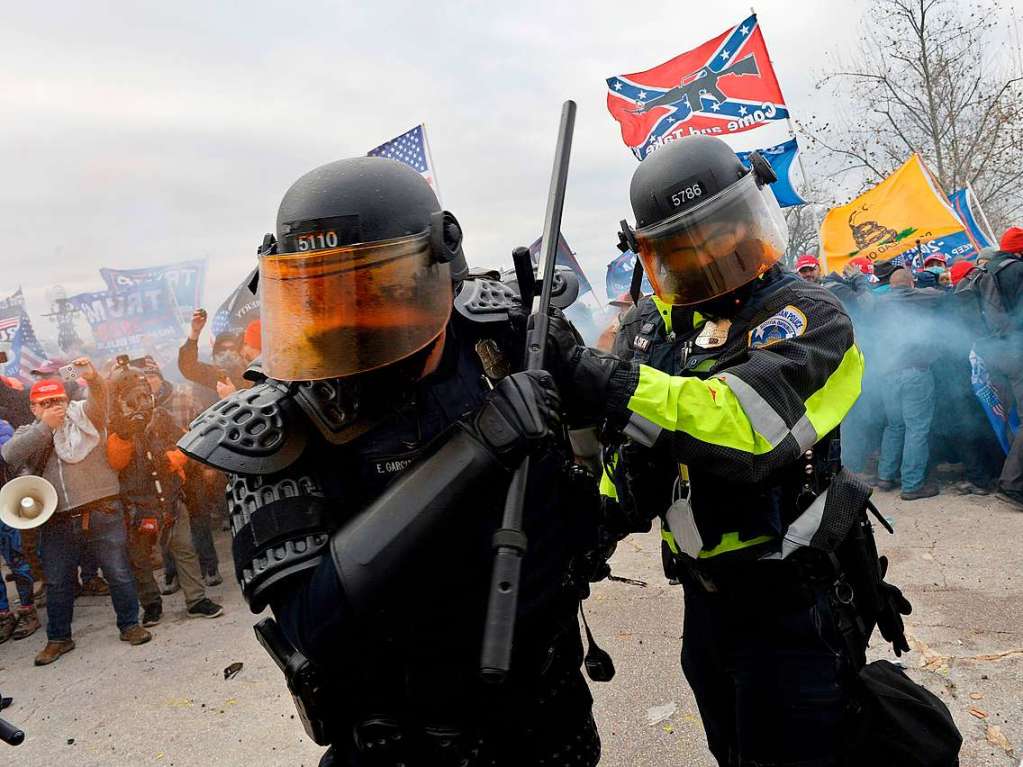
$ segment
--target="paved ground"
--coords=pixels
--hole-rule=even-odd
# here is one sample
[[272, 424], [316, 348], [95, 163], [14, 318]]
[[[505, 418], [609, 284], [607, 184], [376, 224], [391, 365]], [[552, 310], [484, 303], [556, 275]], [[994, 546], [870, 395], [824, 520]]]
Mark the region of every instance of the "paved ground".
[[[225, 584], [213, 596], [222, 598], [229, 612], [216, 622], [185, 619], [180, 594], [166, 599], [166, 617], [149, 645], [134, 648], [118, 642], [108, 599], [78, 600], [74, 627], [79, 649], [47, 668], [34, 668], [30, 662], [44, 641], [42, 631], [28, 640], [0, 645], [0, 687], [16, 704], [3, 713], [26, 729], [28, 741], [15, 750], [0, 745], [0, 753], [19, 767], [90, 767], [94, 765], [219, 765], [252, 767], [315, 764], [320, 751], [305, 739], [278, 671], [251, 636], [252, 619], [234, 586]], [[948, 703], [964, 736], [962, 767], [1017, 767], [1023, 752], [1023, 517], [985, 498], [947, 496], [906, 504], [892, 494], [878, 494], [882, 509], [895, 523], [897, 535], [880, 541], [892, 561], [893, 580], [904, 586], [916, 609], [908, 622], [916, 650], [905, 660], [913, 675]], [[677, 588], [662, 585], [656, 537], [647, 534], [622, 542], [614, 564], [617, 574], [649, 581], [647, 589], [616, 583], [599, 584], [587, 608], [597, 640], [614, 656], [619, 673], [612, 684], [595, 686], [596, 710], [605, 745], [603, 765], [614, 767], [713, 767], [695, 706], [677, 665], [682, 604]], [[237, 660], [245, 665], [239, 675], [225, 682], [222, 669]]]

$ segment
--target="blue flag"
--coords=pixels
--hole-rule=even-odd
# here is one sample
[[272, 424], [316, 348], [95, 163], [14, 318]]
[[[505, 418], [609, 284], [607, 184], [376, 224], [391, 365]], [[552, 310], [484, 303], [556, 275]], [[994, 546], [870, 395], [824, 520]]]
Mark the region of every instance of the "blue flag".
[[[806, 204], [793, 187], [791, 179], [791, 169], [799, 147], [794, 137], [785, 142], [759, 151], [769, 161], [779, 180], [770, 186], [780, 206], [785, 207]], [[737, 152], [737, 155], [746, 167], [749, 167], [749, 152]]]
[[[606, 291], [609, 300], [613, 300], [629, 291], [637, 258], [636, 254], [632, 250], [627, 250], [609, 263], [607, 267], [606, 280]], [[645, 295], [651, 294], [653, 290], [645, 274], [641, 286], [641, 293]]]
[[100, 274], [111, 292], [131, 291], [138, 286], [148, 286], [155, 283], [166, 282], [172, 291], [182, 317], [187, 319], [193, 310], [202, 306], [205, 280], [206, 262], [203, 258], [158, 266], [129, 269], [100, 268]]
[[260, 318], [261, 304], [259, 296], [251, 291], [249, 287], [255, 276], [257, 270], [253, 270], [225, 300], [214, 314], [210, 325], [211, 339], [213, 340], [222, 333], [229, 332], [241, 335], [245, 330], [249, 323]]
[[956, 214], [964, 225], [977, 250], [981, 248], [989, 247], [995, 244], [995, 238], [983, 229], [973, 211], [973, 196], [967, 187], [956, 191], [949, 195], [948, 198]]
[[67, 301], [85, 317], [92, 331], [98, 352], [112, 356], [124, 353], [135, 356], [153, 354], [162, 364], [176, 358], [176, 348], [184, 335], [173, 291], [167, 283], [160, 282], [118, 291], [87, 292], [68, 297]]
[[983, 409], [1003, 451], [1008, 454], [1015, 436], [1020, 427], [1020, 415], [1013, 406], [1007, 411], [991, 382], [989, 373], [982, 358], [972, 351], [969, 356], [971, 363], [971, 381], [973, 390]]
[[[580, 296], [592, 291], [592, 287], [574, 253], [563, 236], [559, 234], [558, 246], [556, 256], [556, 266], [569, 267], [577, 276], [580, 283]], [[532, 243], [529, 247], [532, 262], [535, 266], [538, 262], [542, 241], [542, 236]]]

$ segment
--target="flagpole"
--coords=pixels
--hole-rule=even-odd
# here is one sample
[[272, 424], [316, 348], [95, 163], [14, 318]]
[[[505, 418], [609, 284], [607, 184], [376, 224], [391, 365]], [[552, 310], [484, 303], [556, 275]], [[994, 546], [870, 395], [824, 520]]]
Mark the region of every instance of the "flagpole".
[[[818, 232], [818, 255], [821, 266], [821, 274], [825, 276], [828, 272], [827, 258], [823, 248], [821, 233], [822, 221], [818, 214], [816, 203], [806, 202], [810, 206], [814, 222]], [[802, 157], [802, 153], [797, 146], [796, 151], [796, 157], [805, 186], [809, 183]], [[798, 138], [790, 114], [785, 117], [790, 139]], [[771, 65], [772, 73], [774, 69], [769, 50], [768, 49], [768, 60]], [[751, 4], [750, 11], [752, 16], [757, 16], [755, 9]], [[781, 92], [780, 83], [778, 83], [779, 94]], [[776, 83], [777, 78], [775, 74]]]
[[439, 185], [439, 181], [435, 164], [432, 157], [432, 151], [429, 142], [425, 122], [422, 123], [423, 138], [430, 167], [434, 182], [435, 193], [441, 206], [443, 207]]
[[985, 235], [997, 246], [998, 240], [982, 206], [978, 197], [972, 188], [972, 184], [968, 181], [966, 185], [968, 192], [976, 201], [977, 209], [982, 219], [986, 229]]

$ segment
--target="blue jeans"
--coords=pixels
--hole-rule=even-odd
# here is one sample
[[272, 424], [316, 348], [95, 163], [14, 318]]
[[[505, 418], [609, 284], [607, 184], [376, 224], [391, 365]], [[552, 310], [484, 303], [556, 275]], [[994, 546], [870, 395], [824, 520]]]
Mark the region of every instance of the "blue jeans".
[[886, 422], [882, 436], [878, 475], [881, 480], [894, 481], [901, 468], [903, 492], [910, 492], [920, 489], [925, 481], [929, 456], [929, 437], [934, 408], [934, 380], [930, 369], [907, 368], [889, 373], [885, 378], [885, 384], [882, 393]]
[[80, 566], [81, 570], [81, 581], [83, 584], [99, 576], [99, 566], [95, 557], [87, 547], [82, 550]]
[[841, 429], [841, 451], [842, 465], [851, 471], [860, 474], [865, 472], [868, 458], [879, 448], [881, 434], [884, 424], [884, 416], [881, 398], [881, 382], [876, 374], [865, 374], [862, 383], [861, 394], [842, 422]]
[[81, 516], [71, 517], [70, 512], [58, 512], [41, 528], [43, 563], [47, 584], [47, 637], [53, 641], [70, 639], [74, 604], [74, 588], [77, 577], [77, 570], [83, 548], [90, 551], [103, 571], [109, 586], [118, 628], [122, 631], [138, 624], [139, 603], [127, 549], [127, 539], [122, 505], [119, 499], [93, 502], [77, 509], [75, 513], [89, 509], [89, 530], [82, 530], [83, 520]]
[[[11, 570], [22, 607], [29, 607], [33, 605], [33, 579], [28, 561], [25, 556], [22, 549], [19, 531], [0, 522], [0, 561], [4, 561]], [[8, 599], [6, 583], [0, 580], [0, 614], [10, 609]]]

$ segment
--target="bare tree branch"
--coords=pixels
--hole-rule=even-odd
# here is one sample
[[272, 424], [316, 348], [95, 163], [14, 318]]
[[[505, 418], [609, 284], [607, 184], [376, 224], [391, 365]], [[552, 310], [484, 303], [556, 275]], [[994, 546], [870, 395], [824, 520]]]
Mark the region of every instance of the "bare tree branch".
[[1006, 26], [1006, 12], [997, 0], [874, 0], [862, 27], [858, 46], [821, 77], [817, 85], [841, 92], [844, 104], [870, 105], [855, 112], [852, 105], [842, 117], [822, 126], [811, 119], [803, 128], [829, 168], [817, 176], [829, 179], [859, 179], [863, 189], [891, 173], [914, 151], [921, 154], [947, 194], [970, 182], [996, 228], [1007, 224], [1023, 207], [1023, 62], [1004, 56], [1000, 46], [992, 44], [992, 35]]

